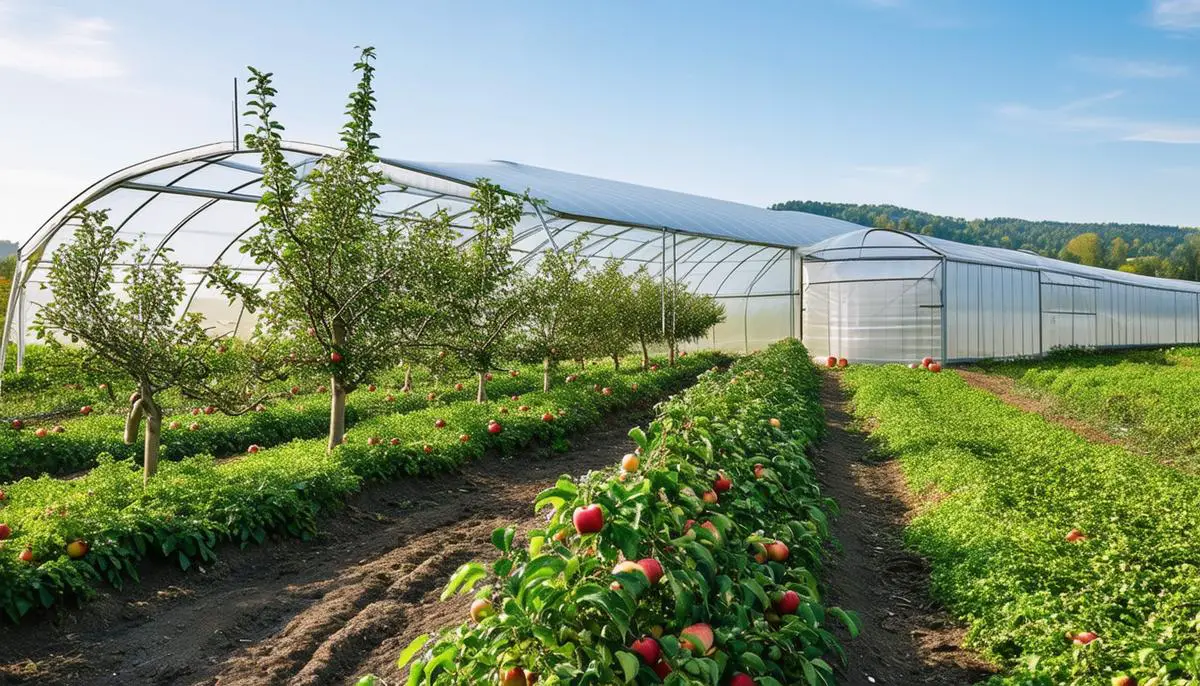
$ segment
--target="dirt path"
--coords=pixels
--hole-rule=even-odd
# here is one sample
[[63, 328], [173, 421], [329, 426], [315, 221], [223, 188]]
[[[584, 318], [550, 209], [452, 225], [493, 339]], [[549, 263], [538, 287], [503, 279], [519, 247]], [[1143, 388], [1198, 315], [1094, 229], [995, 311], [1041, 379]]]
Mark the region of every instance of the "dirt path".
[[620, 416], [574, 439], [571, 452], [549, 457], [522, 455], [512, 459], [485, 459], [456, 474], [403, 480], [371, 487], [323, 524], [320, 538], [307, 542], [282, 540], [236, 552], [227, 549], [214, 567], [187, 574], [164, 565], [148, 570], [141, 583], [120, 592], [109, 590], [81, 611], [66, 612], [56, 624], [46, 620], [0, 629], [0, 683], [153, 685], [212, 684], [341, 684], [368, 672], [396, 678], [395, 657], [413, 636], [466, 618], [467, 599], [436, 603], [443, 585], [455, 568], [470, 559], [493, 559], [489, 533], [498, 526], [515, 522], [524, 530], [544, 520], [531, 516], [531, 499], [563, 473], [577, 474], [613, 464], [630, 447], [627, 427], [647, 418], [645, 414]]
[[1052, 402], [1022, 391], [1018, 388], [1014, 379], [1000, 374], [990, 374], [976, 370], [960, 368], [953, 370], [972, 387], [992, 393], [1004, 402], [1023, 411], [1035, 414], [1069, 429], [1084, 438], [1091, 441], [1112, 444], [1121, 444], [1121, 442], [1105, 431], [1095, 426], [1060, 413], [1055, 410]]
[[927, 562], [904, 548], [901, 531], [917, 505], [908, 492], [897, 463], [871, 461], [866, 437], [855, 430], [847, 407], [848, 397], [833, 374], [827, 374], [821, 394], [827, 415], [828, 432], [815, 453], [824, 495], [834, 498], [842, 510], [831, 526], [843, 552], [831, 554], [824, 575], [830, 587], [827, 603], [858, 611], [863, 621], [863, 633], [856, 639], [845, 643], [849, 661], [838, 682], [847, 686], [934, 684], [940, 686], [963, 686], [981, 681], [992, 673], [992, 668], [961, 646], [964, 629], [929, 599]]

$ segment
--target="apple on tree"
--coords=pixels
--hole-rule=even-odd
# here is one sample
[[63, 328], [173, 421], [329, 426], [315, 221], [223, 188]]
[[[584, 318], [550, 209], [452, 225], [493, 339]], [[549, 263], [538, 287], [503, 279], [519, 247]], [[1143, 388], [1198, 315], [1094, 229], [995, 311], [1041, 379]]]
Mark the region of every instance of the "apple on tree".
[[630, 649], [641, 658], [645, 664], [652, 666], [658, 663], [661, 657], [661, 648], [657, 640], [651, 636], [645, 636], [636, 640], [631, 644]]
[[75, 539], [75, 540], [67, 544], [66, 549], [68, 556], [72, 559], [79, 559], [85, 556], [89, 549], [88, 543], [82, 539]]
[[573, 523], [578, 534], [592, 534], [600, 532], [604, 525], [604, 517], [602, 508], [597, 504], [590, 505], [577, 508], [573, 514]]

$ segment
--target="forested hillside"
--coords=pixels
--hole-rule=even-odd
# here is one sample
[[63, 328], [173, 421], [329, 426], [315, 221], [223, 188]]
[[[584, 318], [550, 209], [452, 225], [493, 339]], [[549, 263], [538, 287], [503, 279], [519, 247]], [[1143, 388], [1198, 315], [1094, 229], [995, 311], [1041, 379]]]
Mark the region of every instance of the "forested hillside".
[[1118, 269], [1130, 272], [1200, 281], [1200, 233], [1191, 228], [1144, 224], [1084, 223], [1027, 220], [1012, 218], [967, 219], [937, 215], [892, 205], [866, 205], [809, 201], [789, 201], [771, 206], [773, 210], [800, 211], [837, 218], [866, 226], [898, 229], [967, 243], [1026, 250], [1079, 263]]
[[3, 258], [9, 255], [16, 253], [18, 247], [17, 243], [9, 241], [0, 240], [0, 258]]

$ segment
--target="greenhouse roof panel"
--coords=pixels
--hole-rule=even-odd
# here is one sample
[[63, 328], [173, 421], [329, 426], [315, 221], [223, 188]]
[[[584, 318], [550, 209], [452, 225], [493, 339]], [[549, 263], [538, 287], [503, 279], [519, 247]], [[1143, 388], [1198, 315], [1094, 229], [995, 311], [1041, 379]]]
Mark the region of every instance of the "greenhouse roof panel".
[[742, 241], [789, 247], [801, 247], [858, 229], [858, 225], [835, 219], [807, 213], [769, 210], [745, 204], [504, 161], [480, 163], [446, 163], [383, 159], [384, 164], [427, 174], [460, 183], [471, 184], [481, 178], [487, 178], [508, 192], [522, 193], [528, 190], [534, 198], [545, 201], [552, 212], [560, 215], [602, 220], [606, 222], [699, 234]]

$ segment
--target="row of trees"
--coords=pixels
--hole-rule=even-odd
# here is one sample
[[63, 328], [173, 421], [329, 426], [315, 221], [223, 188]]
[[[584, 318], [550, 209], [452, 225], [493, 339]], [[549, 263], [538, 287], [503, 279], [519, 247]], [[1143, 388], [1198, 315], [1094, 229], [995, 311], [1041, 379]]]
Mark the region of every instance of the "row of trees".
[[620, 357], [639, 345], [646, 365], [649, 345], [665, 343], [673, 363], [680, 342], [700, 337], [724, 317], [714, 299], [691, 294], [680, 284], [656, 280], [642, 270], [631, 273], [618, 261], [592, 266], [581, 255], [582, 238], [564, 250], [546, 252], [533, 272], [513, 260], [513, 231], [531, 198], [506, 194], [483, 178], [477, 184], [469, 228], [463, 232], [446, 212], [383, 217], [379, 210], [385, 179], [378, 169], [373, 116], [375, 108], [373, 50], [368, 47], [354, 67], [360, 79], [347, 104], [348, 121], [341, 131], [343, 154], [321, 160], [302, 182], [284, 154], [271, 74], [251, 69], [249, 112], [256, 122], [245, 144], [262, 155], [261, 230], [245, 239], [239, 249], [270, 272], [265, 288], [236, 269], [218, 264], [204, 275], [216, 290], [259, 316], [245, 355], [224, 355], [227, 342], [211, 334], [199, 314], [182, 312], [186, 291], [181, 267], [166, 250], [153, 254], [145, 246], [121, 240], [103, 212], [78, 208], [79, 229], [52, 257], [46, 280], [54, 296], [38, 313], [33, 326], [41, 339], [77, 342], [135, 381], [138, 389], [130, 400], [126, 439], [129, 443], [144, 423], [144, 473], [147, 481], [156, 470], [163, 411], [155, 397], [169, 388], [231, 414], [243, 413], [269, 397], [271, 384], [299, 371], [323, 370], [330, 378], [329, 450], [343, 441], [346, 395], [404, 361], [438, 369], [453, 361], [478, 375], [477, 401], [486, 401], [486, 374], [511, 355], [543, 359], [546, 387], [558, 362], [606, 354], [619, 365]]
[[810, 201], [791, 201], [771, 206], [775, 210], [807, 212], [841, 219], [865, 226], [900, 230], [973, 244], [1025, 250], [1073, 262], [1156, 276], [1200, 281], [1200, 233], [1190, 228], [1143, 224], [1083, 223], [1026, 220], [1013, 218], [967, 219], [937, 215], [892, 205], [847, 204]]

